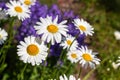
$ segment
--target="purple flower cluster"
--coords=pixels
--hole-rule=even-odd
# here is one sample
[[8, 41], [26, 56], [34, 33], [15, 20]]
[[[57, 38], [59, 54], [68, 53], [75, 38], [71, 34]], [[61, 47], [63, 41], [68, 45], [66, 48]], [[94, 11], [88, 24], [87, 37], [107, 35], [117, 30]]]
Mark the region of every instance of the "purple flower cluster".
[[[77, 34], [78, 34], [79, 31], [75, 29], [75, 27], [72, 22], [73, 19], [78, 18], [78, 16], [74, 15], [73, 11], [68, 11], [63, 13], [63, 11], [62, 13], [58, 6], [54, 4], [53, 4], [49, 9], [47, 5], [43, 5], [38, 2], [36, 2], [35, 5], [31, 6], [30, 11], [31, 9], [31, 17], [24, 20], [21, 24], [21, 25], [18, 29], [18, 33], [16, 37], [18, 41], [20, 41], [24, 39], [24, 37], [31, 35], [38, 36], [40, 35], [37, 35], [35, 30], [33, 26], [37, 24], [35, 23], [40, 20], [39, 19], [40, 17], [44, 17], [43, 18], [47, 16], [47, 15], [52, 16], [53, 19], [58, 15], [59, 18], [57, 19], [59, 19], [58, 22], [62, 22], [60, 21], [67, 19], [68, 21], [67, 25], [69, 26], [68, 28], [69, 32], [68, 33], [74, 36]], [[57, 49], [60, 49], [59, 44], [55, 44], [57, 45], [51, 46], [51, 50], [50, 50], [53, 56], [59, 56], [60, 54], [60, 50]], [[81, 35], [78, 37], [78, 41], [81, 46], [83, 44], [84, 36], [85, 35]]]
[[[37, 36], [35, 37], [40, 37], [40, 35], [36, 34], [36, 32], [33, 26], [37, 24], [35, 23], [38, 22], [40, 17], [41, 17], [45, 18], [47, 15], [52, 16], [53, 20], [57, 15], [59, 20], [57, 21], [60, 22], [65, 19], [69, 21], [67, 23], [68, 27], [68, 31], [69, 30], [68, 34], [70, 34], [74, 36], [77, 34], [78, 34], [79, 31], [75, 29], [75, 27], [72, 22], [73, 19], [78, 18], [78, 16], [74, 15], [73, 11], [70, 11], [62, 12], [57, 5], [53, 4], [49, 9], [47, 5], [39, 4], [41, 3], [37, 1], [35, 4], [36, 5], [31, 6], [30, 9], [31, 13], [30, 18], [28, 18], [21, 22], [21, 24], [17, 30], [16, 40], [17, 39], [19, 41], [24, 40], [24, 36], [25, 37], [32, 35]], [[61, 46], [60, 48], [59, 44], [55, 44], [54, 46], [51, 46], [50, 51], [51, 52], [50, 56], [59, 56], [61, 52]], [[85, 35], [79, 35], [78, 39], [78, 43], [81, 45], [83, 44], [84, 36]], [[4, 5], [3, 3], [2, 5]]]
[[0, 2], [0, 8], [3, 9], [7, 9], [6, 5], [5, 4], [7, 3], [3, 2]]

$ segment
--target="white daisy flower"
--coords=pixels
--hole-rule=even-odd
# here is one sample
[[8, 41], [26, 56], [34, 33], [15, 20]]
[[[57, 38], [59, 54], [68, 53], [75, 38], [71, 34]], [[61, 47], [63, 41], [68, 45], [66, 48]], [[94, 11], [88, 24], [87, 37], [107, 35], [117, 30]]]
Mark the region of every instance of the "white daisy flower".
[[120, 57], [118, 57], [117, 63], [113, 62], [112, 63], [113, 68], [116, 69], [119, 67], [120, 67]]
[[112, 62], [112, 66], [115, 70], [116, 69], [120, 66], [120, 63], [118, 63]]
[[18, 53], [17, 51], [18, 56], [20, 56], [20, 60], [21, 60], [25, 63], [31, 63], [34, 67], [35, 64], [40, 65], [38, 64], [42, 63], [43, 60], [45, 60], [48, 54], [47, 52], [48, 48], [44, 45], [44, 43], [39, 44], [38, 41], [37, 43], [35, 39], [37, 39], [33, 36], [29, 36], [25, 38], [23, 43], [23, 41], [20, 41], [20, 45], [17, 46], [18, 50], [17, 48]]
[[70, 47], [70, 51], [72, 49], [73, 50], [77, 48], [78, 47], [78, 43], [77, 40], [73, 40], [76, 38], [74, 37], [72, 37], [72, 36], [68, 34], [66, 38], [60, 45], [63, 46], [63, 49], [67, 48], [68, 50]]
[[66, 32], [69, 31], [65, 28], [67, 28], [67, 25], [65, 25], [67, 21], [65, 20], [59, 23], [57, 23], [58, 21], [58, 15], [53, 21], [51, 16], [47, 16], [46, 18], [42, 18], [41, 16], [40, 21], [42, 22], [37, 22], [37, 24], [38, 25], [34, 26], [35, 30], [37, 30], [37, 34], [43, 34], [42, 37], [43, 42], [44, 41], [51, 42], [52, 46], [53, 44], [54, 46], [55, 42], [60, 43], [62, 39], [62, 35], [65, 36], [67, 36]]
[[87, 37], [87, 35], [91, 35], [92, 36], [94, 32], [93, 33], [94, 28], [88, 23], [82, 19], [74, 19], [74, 23], [73, 21], [74, 25], [78, 28], [76, 29], [79, 29], [81, 34], [83, 34], [84, 33]]
[[8, 34], [5, 30], [0, 28], [0, 45], [2, 45], [7, 38]]
[[120, 32], [119, 31], [115, 31], [114, 34], [114, 35], [116, 39], [116, 40], [120, 40]]
[[79, 55], [80, 51], [78, 50], [72, 50], [68, 51], [67, 55], [67, 59], [71, 61], [71, 63], [77, 63], [80, 59], [80, 53]]
[[30, 17], [30, 12], [29, 8], [22, 4], [21, 3], [20, 1], [14, 1], [10, 0], [10, 3], [8, 3], [5, 5], [9, 8], [5, 11], [7, 12], [5, 13], [10, 15], [10, 17], [17, 16], [19, 20], [23, 20], [22, 21], [25, 19]]
[[95, 68], [95, 65], [101, 64], [99, 63], [100, 59], [96, 58], [96, 56], [95, 56], [97, 53], [92, 52], [91, 48], [89, 51], [88, 48], [85, 46], [84, 48], [83, 45], [80, 49], [80, 56], [81, 54], [80, 58], [80, 62], [78, 63], [82, 64], [82, 67], [86, 67], [85, 68], [89, 66], [92, 68]]
[[58, 78], [61, 80], [81, 80], [79, 79], [81, 78], [77, 79], [72, 75], [68, 76], [70, 77], [68, 79], [67, 77], [64, 73], [63, 77], [62, 75]]
[[25, 6], [31, 7], [31, 5], [34, 5], [36, 1], [37, 0], [20, 0], [21, 3], [27, 5]]

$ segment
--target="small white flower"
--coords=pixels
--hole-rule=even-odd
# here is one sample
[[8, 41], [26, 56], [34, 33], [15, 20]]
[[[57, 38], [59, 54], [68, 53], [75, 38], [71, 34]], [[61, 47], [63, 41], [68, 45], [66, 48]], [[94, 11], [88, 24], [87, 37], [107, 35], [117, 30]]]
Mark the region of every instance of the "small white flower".
[[34, 26], [35, 30], [37, 30], [37, 34], [42, 34], [42, 39], [43, 41], [47, 41], [49, 43], [50, 41], [53, 46], [55, 43], [56, 41], [56, 43], [60, 43], [62, 39], [62, 35], [65, 36], [67, 36], [66, 32], [69, 31], [65, 28], [67, 28], [67, 25], [65, 25], [67, 21], [65, 20], [59, 23], [57, 23], [58, 21], [58, 15], [53, 21], [51, 16], [47, 16], [46, 18], [42, 18], [41, 16], [40, 21], [39, 23], [38, 21], [36, 26]]
[[60, 45], [63, 46], [63, 49], [67, 48], [68, 50], [70, 47], [70, 51], [71, 49], [74, 50], [78, 47], [78, 43], [77, 40], [74, 40], [75, 38], [76, 37], [72, 37], [72, 36], [68, 34], [66, 38]]
[[120, 64], [116, 64], [115, 62], [112, 62], [112, 66], [115, 70], [116, 69], [120, 66]]
[[22, 2], [18, 1], [12, 0], [14, 1], [10, 0], [10, 3], [8, 3], [5, 5], [9, 8], [6, 10], [6, 14], [9, 14], [11, 18], [12, 17], [15, 16], [13, 17], [17, 16], [19, 20], [23, 20], [22, 21], [25, 19], [30, 17], [30, 12], [29, 8], [22, 4], [20, 3]]
[[100, 59], [96, 58], [95, 54], [96, 56], [96, 53], [92, 52], [91, 48], [89, 51], [88, 49], [85, 45], [85, 47], [81, 46], [80, 51], [80, 56], [81, 54], [80, 58], [80, 62], [79, 63], [83, 65], [81, 66], [87, 68], [89, 65], [91, 68], [95, 68], [95, 65], [101, 64], [99, 63]]
[[110, 71], [110, 68], [108, 66], [107, 71]]
[[20, 60], [21, 60], [25, 63], [31, 63], [34, 67], [35, 64], [40, 65], [38, 64], [42, 63], [43, 60], [45, 60], [48, 54], [47, 52], [48, 48], [44, 45], [44, 43], [39, 44], [38, 41], [37, 43], [34, 36], [29, 36], [25, 38], [24, 41], [26, 42], [20, 41], [20, 45], [17, 46], [18, 50], [17, 48], [18, 53], [17, 51], [18, 56], [20, 56]]
[[26, 6], [30, 7], [35, 4], [36, 0], [20, 0], [21, 3], [26, 5]]
[[71, 63], [77, 63], [78, 62], [80, 58], [80, 53], [79, 55], [80, 51], [78, 50], [71, 50], [69, 51], [68, 51], [67, 55], [67, 59], [71, 61]]
[[7, 38], [8, 34], [5, 30], [0, 28], [0, 45], [2, 45]]
[[117, 62], [120, 63], [120, 58], [119, 56]]
[[2, 19], [6, 20], [4, 19], [7, 19], [7, 16], [5, 10], [4, 11], [1, 7], [0, 9], [0, 21]]
[[120, 40], [120, 32], [119, 31], [115, 31], [114, 34], [114, 35], [116, 39], [116, 40]]
[[81, 78], [77, 79], [72, 75], [70, 75], [67, 79], [67, 77], [64, 73], [63, 77], [62, 75], [58, 78], [61, 80], [81, 80], [79, 79]]
[[74, 25], [78, 28], [76, 29], [80, 29], [79, 30], [82, 35], [84, 33], [87, 37], [87, 35], [91, 35], [92, 36], [94, 32], [93, 33], [94, 28], [88, 23], [82, 19], [74, 19], [74, 23], [73, 21]]

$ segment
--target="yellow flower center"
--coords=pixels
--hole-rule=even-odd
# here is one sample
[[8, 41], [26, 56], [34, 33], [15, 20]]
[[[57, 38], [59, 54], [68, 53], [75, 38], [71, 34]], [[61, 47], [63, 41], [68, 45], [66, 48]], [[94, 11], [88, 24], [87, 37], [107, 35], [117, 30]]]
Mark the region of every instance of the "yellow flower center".
[[54, 25], [49, 25], [47, 28], [47, 30], [51, 33], [56, 33], [58, 31], [58, 27]]
[[71, 56], [73, 58], [77, 58], [77, 57], [76, 53], [72, 53]]
[[86, 53], [81, 56], [85, 59], [84, 60], [88, 61], [92, 61], [92, 59], [91, 55], [90, 55]]
[[25, 0], [24, 3], [24, 4], [29, 5], [31, 4], [31, 0]]
[[20, 6], [16, 6], [15, 9], [16, 12], [22, 13], [23, 10], [22, 9]]
[[27, 53], [30, 55], [34, 56], [38, 54], [39, 50], [40, 49], [36, 46], [38, 45], [32, 44], [28, 46], [27, 49]]
[[70, 45], [71, 45], [72, 41], [71, 40], [67, 40], [67, 44]]
[[80, 30], [85, 31], [86, 31], [86, 27], [85, 27], [82, 25], [80, 25], [79, 28]]

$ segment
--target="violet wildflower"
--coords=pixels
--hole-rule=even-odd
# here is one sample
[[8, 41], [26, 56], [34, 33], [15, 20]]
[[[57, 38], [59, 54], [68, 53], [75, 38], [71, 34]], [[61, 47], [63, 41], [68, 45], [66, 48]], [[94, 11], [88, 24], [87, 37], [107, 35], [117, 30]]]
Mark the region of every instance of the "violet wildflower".
[[[69, 21], [65, 24], [68, 25], [68, 34], [72, 35], [73, 36], [77, 36], [75, 35], [79, 33], [79, 30], [77, 30], [72, 22], [74, 18], [75, 19], [79, 17], [75, 15], [72, 10], [70, 11], [62, 12], [57, 5], [53, 4], [49, 9], [47, 5], [43, 5], [41, 4], [37, 1], [34, 6], [33, 4], [30, 8], [31, 13], [30, 18], [26, 19], [23, 21], [22, 21], [21, 25], [18, 29], [18, 33], [17, 33], [16, 37], [18, 41], [25, 39], [23, 38], [31, 35], [37, 36], [41, 38], [41, 35], [37, 35], [35, 29], [32, 27], [37, 24], [35, 23], [40, 20], [39, 19], [40, 17], [44, 18], [48, 15], [53, 17], [51, 18], [54, 19], [57, 15], [58, 17], [58, 22], [60, 22], [66, 19], [67, 20]], [[61, 52], [62, 49], [63, 48], [58, 45], [60, 44], [54, 44], [56, 45], [52, 46], [51, 45], [50, 52], [49, 56], [59, 56]], [[84, 39], [84, 35], [79, 35], [77, 39], [79, 44], [80, 47], [83, 43]]]
[[0, 2], [0, 8], [3, 9], [7, 9], [7, 6], [6, 8], [5, 2]]

